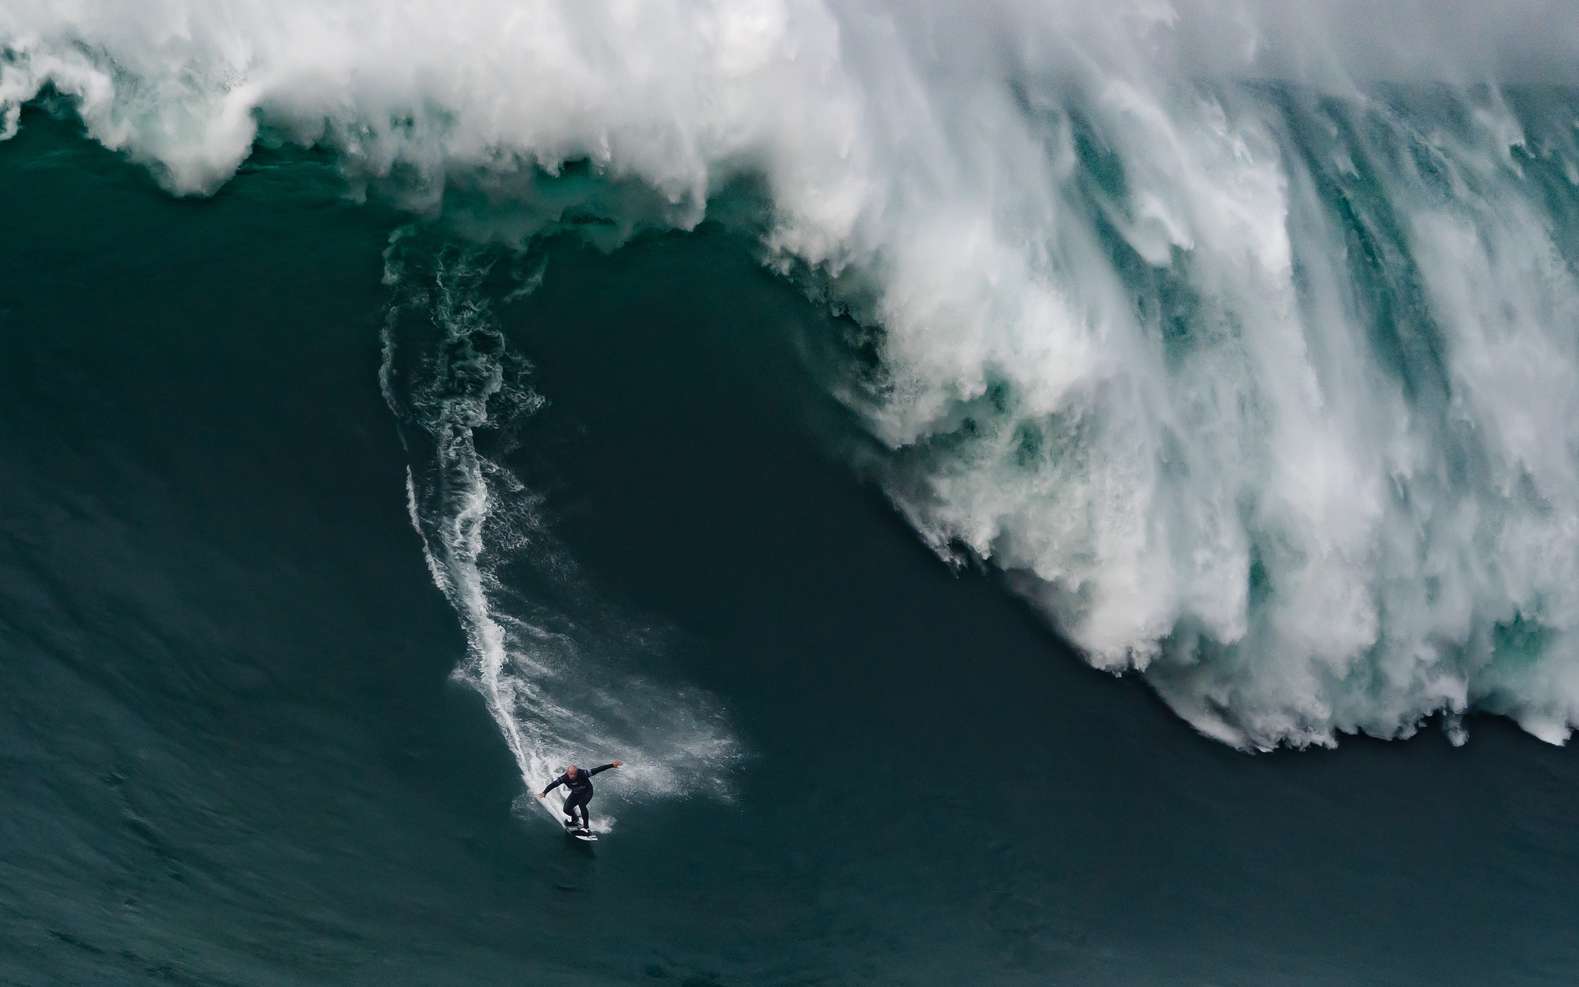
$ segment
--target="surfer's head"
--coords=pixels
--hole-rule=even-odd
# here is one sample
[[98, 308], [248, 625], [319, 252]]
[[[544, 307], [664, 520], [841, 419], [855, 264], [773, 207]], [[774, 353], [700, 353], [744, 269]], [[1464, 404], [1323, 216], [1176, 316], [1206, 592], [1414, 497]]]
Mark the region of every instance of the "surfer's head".
[[566, 768], [565, 773], [567, 777], [572, 778], [576, 777], [578, 773], [578, 769], [576, 765], [572, 764]]

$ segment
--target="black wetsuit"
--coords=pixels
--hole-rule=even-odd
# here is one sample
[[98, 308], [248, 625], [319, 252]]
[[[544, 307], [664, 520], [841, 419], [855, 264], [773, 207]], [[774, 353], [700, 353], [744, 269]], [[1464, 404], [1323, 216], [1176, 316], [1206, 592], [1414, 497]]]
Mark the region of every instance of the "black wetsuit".
[[576, 777], [572, 779], [565, 774], [561, 774], [542, 791], [544, 795], [562, 784], [567, 787], [568, 793], [563, 810], [571, 823], [575, 822], [577, 806], [581, 809], [582, 826], [590, 829], [590, 818], [587, 808], [587, 804], [595, 793], [590, 777], [615, 766], [611, 763], [588, 769], [578, 769]]

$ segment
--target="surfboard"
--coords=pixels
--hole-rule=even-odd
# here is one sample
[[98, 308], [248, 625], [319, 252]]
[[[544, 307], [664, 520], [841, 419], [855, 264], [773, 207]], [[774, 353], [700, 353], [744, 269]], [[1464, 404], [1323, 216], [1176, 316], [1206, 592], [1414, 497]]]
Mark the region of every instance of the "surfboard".
[[557, 821], [567, 836], [584, 843], [590, 844], [598, 841], [597, 834], [587, 830], [573, 829], [565, 826], [565, 819], [564, 806], [567, 798], [557, 790], [547, 796], [534, 798], [551, 817]]
[[567, 836], [585, 843], [593, 843], [599, 839], [595, 833], [570, 828], [564, 825], [565, 816], [563, 810], [565, 799], [556, 793], [548, 797], [536, 799], [542, 806], [560, 825]]

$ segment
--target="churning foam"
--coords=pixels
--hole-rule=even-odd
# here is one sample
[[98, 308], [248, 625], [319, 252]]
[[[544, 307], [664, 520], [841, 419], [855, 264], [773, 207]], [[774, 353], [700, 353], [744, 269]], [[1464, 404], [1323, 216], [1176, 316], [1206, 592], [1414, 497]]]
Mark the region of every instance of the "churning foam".
[[[897, 505], [941, 555], [991, 559], [1102, 669], [1142, 671], [1177, 711], [1210, 735], [1244, 746], [1330, 744], [1342, 732], [1405, 736], [1433, 713], [1505, 712], [1541, 738], [1561, 742], [1579, 719], [1579, 668], [1570, 633], [1579, 609], [1579, 278], [1579, 145], [1571, 99], [1501, 88], [1500, 82], [1576, 82], [1579, 25], [1562, 3], [1206, 4], [1202, 0], [963, 4], [775, 2], [272, 4], [156, 2], [127, 6], [16, 0], [0, 11], [0, 132], [15, 132], [19, 106], [47, 85], [71, 97], [93, 137], [151, 165], [174, 192], [205, 193], [229, 178], [260, 135], [332, 147], [358, 182], [394, 175], [414, 205], [436, 207], [458, 185], [510, 202], [539, 197], [538, 175], [582, 159], [607, 182], [652, 190], [636, 220], [690, 227], [704, 216], [710, 194], [737, 177], [760, 183], [771, 203], [768, 261], [816, 272], [881, 333], [880, 369], [839, 385], [884, 449], [877, 466]], [[454, 516], [452, 556], [463, 559], [491, 506], [483, 498]], [[453, 586], [462, 611], [477, 592]]]

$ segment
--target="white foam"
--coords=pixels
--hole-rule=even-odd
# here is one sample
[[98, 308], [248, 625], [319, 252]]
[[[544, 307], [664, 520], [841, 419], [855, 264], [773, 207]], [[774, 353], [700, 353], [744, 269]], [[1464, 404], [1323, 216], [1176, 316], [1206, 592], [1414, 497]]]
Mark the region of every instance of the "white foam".
[[[836, 298], [883, 325], [879, 375], [836, 385], [890, 450], [882, 472], [897, 505], [939, 552], [990, 558], [1101, 668], [1143, 670], [1178, 711], [1212, 736], [1246, 746], [1331, 743], [1343, 732], [1408, 736], [1427, 715], [1481, 708], [1509, 714], [1545, 740], [1566, 737], [1579, 704], [1569, 633], [1579, 590], [1575, 259], [1525, 162], [1542, 159], [1571, 181], [1579, 154], [1571, 119], [1532, 135], [1495, 86], [1509, 78], [1575, 82], [1579, 21], [1557, 1], [1265, 4], [1154, 0], [901, 4], [461, 2], [222, 4], [160, 0], [134, 6], [14, 0], [0, 11], [0, 135], [15, 131], [18, 105], [49, 85], [71, 96], [93, 137], [150, 164], [176, 193], [212, 191], [247, 155], [260, 124], [333, 149], [358, 181], [397, 173], [409, 201], [433, 209], [454, 183], [531, 206], [523, 232], [560, 208], [539, 195], [532, 172], [585, 159], [605, 183], [651, 189], [638, 220], [694, 226], [712, 193], [740, 175], [758, 179], [772, 202], [768, 262], [825, 278]], [[463, 612], [477, 602], [476, 648], [495, 648], [482, 588], [458, 577], [493, 506], [479, 492], [434, 550]], [[439, 436], [461, 477], [484, 469], [464, 435], [485, 409], [456, 404], [458, 427]], [[1401, 110], [1375, 79], [1442, 81], [1433, 98]], [[1377, 251], [1375, 283], [1356, 283], [1363, 250]], [[1540, 628], [1514, 647], [1498, 638], [1525, 624]], [[1295, 92], [1267, 90], [1266, 77], [1293, 81]], [[1353, 212], [1335, 215], [1334, 188]]]
[[[406, 266], [398, 237], [392, 237], [385, 278], [397, 292], [384, 333], [380, 380], [387, 400], [404, 427], [426, 433], [433, 446], [432, 460], [407, 469], [407, 506], [435, 584], [454, 606], [467, 637], [468, 655], [454, 675], [479, 691], [515, 759], [525, 787], [533, 794], [571, 763], [618, 758], [627, 761], [610, 796], [601, 796], [593, 829], [607, 833], [615, 820], [603, 807], [639, 799], [697, 794], [729, 798], [729, 768], [742, 754], [714, 701], [700, 691], [651, 683], [624, 670], [619, 659], [593, 652], [597, 637], [552, 628], [568, 620], [515, 597], [496, 574], [497, 566], [543, 557], [539, 571], [566, 572], [535, 513], [536, 496], [504, 466], [478, 453], [477, 433], [507, 429], [542, 409], [544, 401], [529, 389], [529, 365], [508, 360], [508, 349], [478, 291], [478, 279], [487, 272], [463, 252], [434, 258], [430, 283], [411, 285], [408, 280], [428, 273], [420, 262], [415, 274]], [[403, 312], [441, 329], [435, 347], [401, 371], [397, 361], [400, 343]], [[561, 799], [533, 799], [556, 820]], [[540, 269], [527, 276], [526, 291], [541, 280]], [[508, 408], [509, 420], [494, 418], [494, 407]], [[482, 336], [494, 345], [473, 346]]]

